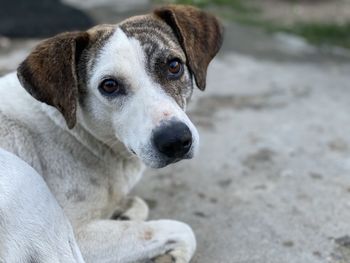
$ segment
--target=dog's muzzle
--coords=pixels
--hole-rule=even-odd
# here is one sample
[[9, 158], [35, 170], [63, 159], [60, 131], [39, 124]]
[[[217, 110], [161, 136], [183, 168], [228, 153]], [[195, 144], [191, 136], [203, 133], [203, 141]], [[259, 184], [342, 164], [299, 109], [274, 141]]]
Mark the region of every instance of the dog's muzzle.
[[189, 158], [187, 156], [190, 151], [193, 141], [192, 134], [189, 128], [185, 123], [178, 121], [170, 121], [164, 122], [158, 127], [154, 130], [153, 135], [153, 143], [156, 150], [163, 155], [168, 159], [168, 163], [176, 162], [182, 159]]

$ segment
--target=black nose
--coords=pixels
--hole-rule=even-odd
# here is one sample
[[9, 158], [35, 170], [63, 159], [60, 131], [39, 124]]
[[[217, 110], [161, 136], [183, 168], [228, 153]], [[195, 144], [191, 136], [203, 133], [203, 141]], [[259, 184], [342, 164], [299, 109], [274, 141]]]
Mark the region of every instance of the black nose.
[[188, 153], [191, 147], [192, 143], [192, 135], [188, 127], [184, 123], [180, 122], [176, 122], [172, 121], [161, 126], [154, 132], [153, 139], [154, 144], [158, 151], [170, 158], [180, 158], [184, 157], [184, 155]]

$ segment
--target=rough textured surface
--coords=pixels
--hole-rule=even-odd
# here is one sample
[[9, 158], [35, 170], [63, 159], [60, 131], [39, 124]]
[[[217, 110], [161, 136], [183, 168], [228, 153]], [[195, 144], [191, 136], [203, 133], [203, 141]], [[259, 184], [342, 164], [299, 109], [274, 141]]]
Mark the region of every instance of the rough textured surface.
[[[209, 68], [207, 89], [204, 93], [196, 92], [189, 111], [201, 134], [201, 150], [194, 160], [183, 162], [161, 170], [149, 170], [134, 192], [148, 201], [151, 207], [151, 218], [170, 218], [184, 221], [192, 226], [197, 236], [198, 246], [195, 263], [350, 263], [349, 235], [350, 230], [350, 57], [348, 52], [338, 49], [322, 51], [306, 44], [300, 39], [285, 35], [269, 36], [250, 28], [228, 25], [225, 48]], [[6, 72], [13, 69], [33, 43], [29, 41], [24, 43], [16, 42], [5, 54], [2, 49], [0, 53], [0, 72]]]
[[346, 237], [350, 232], [350, 142], [348, 134], [350, 130], [349, 115], [350, 108], [349, 79], [349, 65], [300, 63], [278, 63], [235, 54], [224, 54], [224, 58], [215, 61], [211, 67], [207, 93], [197, 97], [190, 112], [200, 129], [202, 145], [199, 156], [191, 162], [184, 162], [160, 171], [150, 171], [136, 192], [157, 204], [151, 212], [153, 218], [177, 218], [193, 226], [198, 239], [198, 252], [194, 262], [247, 262], [251, 263], [350, 262], [350, 252]]

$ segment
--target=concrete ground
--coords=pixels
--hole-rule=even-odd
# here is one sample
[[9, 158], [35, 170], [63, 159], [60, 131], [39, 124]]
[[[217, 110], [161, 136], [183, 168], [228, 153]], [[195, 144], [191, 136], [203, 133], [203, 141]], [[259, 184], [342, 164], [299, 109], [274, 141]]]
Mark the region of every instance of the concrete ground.
[[[210, 67], [207, 92], [195, 94], [190, 114], [200, 130], [201, 138], [201, 150], [196, 158], [162, 170], [148, 172], [135, 192], [153, 203], [152, 218], [174, 218], [187, 222], [193, 227], [198, 239], [198, 250], [194, 263], [349, 263], [350, 258], [350, 62], [345, 57], [325, 55], [307, 45], [295, 52], [294, 39], [279, 43], [278, 38], [270, 42], [286, 50], [285, 57], [280, 50], [274, 57], [268, 47], [258, 52], [251, 50], [254, 55], [238, 53], [230, 50], [223, 51]], [[261, 47], [265, 40], [257, 38], [256, 42], [262, 40]], [[249, 49], [246, 42], [245, 50]]]
[[[196, 91], [189, 112], [192, 119], [197, 125], [201, 136], [201, 148], [197, 157], [190, 161], [185, 161], [160, 170], [149, 170], [133, 193], [146, 199], [151, 206], [151, 219], [169, 218], [184, 221], [193, 227], [198, 241], [198, 250], [193, 262], [202, 263], [350, 263], [350, 52], [336, 48], [321, 50], [307, 44], [301, 39], [286, 35], [268, 35], [256, 29], [227, 24], [225, 45], [218, 58], [214, 60], [209, 69], [207, 90], [203, 93]], [[14, 69], [36, 41], [13, 41], [2, 39], [0, 43], [0, 72], [4, 73]]]

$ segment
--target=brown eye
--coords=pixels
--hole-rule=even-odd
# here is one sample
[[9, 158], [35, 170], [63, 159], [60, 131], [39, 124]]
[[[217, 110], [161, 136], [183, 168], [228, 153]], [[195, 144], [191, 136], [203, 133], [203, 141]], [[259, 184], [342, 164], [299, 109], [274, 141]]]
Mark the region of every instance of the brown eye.
[[179, 60], [178, 59], [174, 59], [168, 62], [168, 66], [169, 76], [173, 78], [177, 78], [181, 76], [183, 72], [183, 66]]
[[113, 79], [106, 79], [100, 84], [99, 89], [101, 93], [108, 96], [117, 94], [119, 90], [119, 85], [117, 81]]

